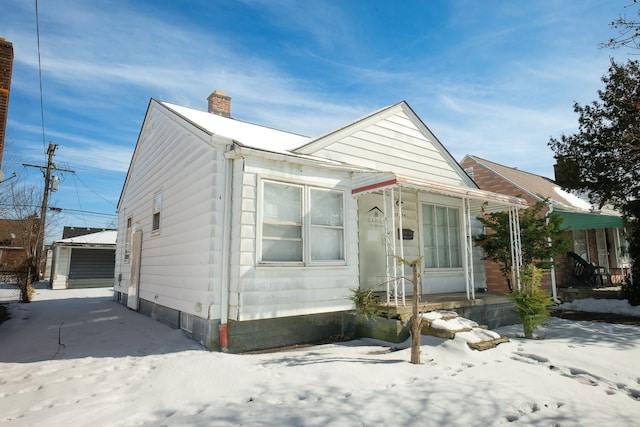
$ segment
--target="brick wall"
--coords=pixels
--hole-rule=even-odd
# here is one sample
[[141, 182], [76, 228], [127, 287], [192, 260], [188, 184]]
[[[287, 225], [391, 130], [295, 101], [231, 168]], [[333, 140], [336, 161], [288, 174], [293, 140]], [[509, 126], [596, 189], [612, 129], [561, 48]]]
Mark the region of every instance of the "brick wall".
[[231, 97], [226, 96], [224, 92], [216, 90], [208, 97], [208, 112], [214, 114], [229, 118], [231, 111]]
[[[483, 191], [484, 190], [507, 195], [520, 197], [526, 200], [529, 206], [534, 205], [538, 200], [533, 196], [525, 192], [520, 188], [481, 164], [472, 159], [466, 157], [461, 164], [464, 169], [473, 168], [473, 179]], [[485, 261], [485, 265], [487, 285], [487, 289], [492, 293], [500, 294], [509, 292], [507, 281], [501, 274], [499, 265], [490, 261]], [[546, 272], [543, 276], [541, 285], [543, 289], [551, 289], [551, 274]], [[558, 278], [558, 274], [556, 274], [556, 279]]]
[[13, 55], [13, 44], [0, 37], [0, 166], [2, 163], [2, 156], [4, 148], [6, 131], [6, 126], [8, 114], [10, 87], [12, 77]]

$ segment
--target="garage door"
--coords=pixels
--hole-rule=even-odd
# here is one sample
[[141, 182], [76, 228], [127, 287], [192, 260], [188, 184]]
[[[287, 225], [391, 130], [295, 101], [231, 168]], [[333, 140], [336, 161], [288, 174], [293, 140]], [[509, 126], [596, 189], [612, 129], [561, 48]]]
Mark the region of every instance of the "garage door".
[[68, 288], [105, 287], [109, 287], [113, 286], [115, 263], [115, 250], [105, 249], [87, 249], [73, 248], [71, 252], [70, 269], [68, 283]]

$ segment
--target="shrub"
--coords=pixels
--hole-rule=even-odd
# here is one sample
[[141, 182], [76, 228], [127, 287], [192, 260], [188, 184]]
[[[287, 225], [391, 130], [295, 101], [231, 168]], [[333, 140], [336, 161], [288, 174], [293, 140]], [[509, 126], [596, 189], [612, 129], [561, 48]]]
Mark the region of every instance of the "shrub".
[[538, 325], [547, 319], [550, 315], [548, 307], [554, 303], [551, 296], [545, 291], [540, 288], [542, 276], [542, 270], [533, 265], [529, 265], [521, 270], [521, 290], [516, 290], [506, 296], [514, 303], [516, 315], [523, 325], [524, 333], [525, 338], [533, 338], [533, 334]]
[[633, 278], [631, 282], [628, 277], [621, 286], [621, 294], [622, 298], [627, 300], [631, 306], [636, 306], [640, 305], [640, 271], [634, 267], [631, 273]]
[[381, 302], [380, 297], [376, 295], [372, 289], [366, 290], [355, 288], [351, 288], [352, 294], [349, 299], [355, 303], [356, 311], [358, 315], [368, 318], [376, 316], [380, 314], [379, 308], [378, 308]]

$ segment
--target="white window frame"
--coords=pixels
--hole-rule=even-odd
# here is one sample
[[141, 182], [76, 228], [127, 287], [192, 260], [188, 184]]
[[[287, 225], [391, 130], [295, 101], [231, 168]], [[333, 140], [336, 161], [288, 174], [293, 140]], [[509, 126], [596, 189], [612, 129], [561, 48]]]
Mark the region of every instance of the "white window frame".
[[[259, 179], [258, 202], [258, 218], [256, 242], [256, 257], [258, 265], [265, 266], [342, 266], [347, 264], [346, 245], [347, 247], [347, 230], [346, 193], [344, 189], [329, 188], [307, 184], [290, 182], [276, 179]], [[301, 233], [302, 257], [302, 261], [266, 261], [262, 259], [263, 248], [264, 202], [264, 183], [272, 183], [278, 185], [286, 185], [300, 188], [302, 193], [302, 214]], [[311, 194], [313, 190], [337, 193], [341, 194], [342, 204], [342, 225], [333, 225], [311, 224]], [[313, 227], [342, 230], [342, 246], [340, 250], [343, 259], [329, 260], [315, 260], [311, 259], [311, 231]]]
[[158, 191], [154, 193], [152, 201], [152, 218], [151, 225], [152, 233], [156, 234], [160, 232], [162, 221], [162, 217], [161, 213], [162, 209], [162, 191]]
[[130, 261], [132, 241], [132, 224], [133, 224], [131, 215], [130, 217], [129, 215], [126, 220], [126, 239], [124, 255], [124, 261], [125, 263], [129, 263]]
[[[464, 237], [462, 233], [463, 223], [462, 210], [460, 206], [443, 203], [439, 203], [427, 200], [421, 200], [419, 206], [419, 223], [421, 234], [421, 238], [420, 251], [423, 257], [423, 266], [425, 270], [436, 271], [460, 271], [464, 269], [464, 256], [463, 239]], [[457, 225], [458, 251], [459, 266], [435, 267], [427, 267], [426, 263], [424, 235], [425, 231], [425, 225], [423, 219], [423, 211], [425, 206], [436, 208], [438, 207], [447, 209], [447, 219], [448, 217], [448, 210], [453, 209], [457, 210], [457, 217], [458, 221]], [[450, 263], [451, 265], [451, 246], [448, 244], [449, 257]], [[434, 238], [437, 239], [437, 232]], [[436, 258], [438, 255], [436, 250], [436, 252]]]

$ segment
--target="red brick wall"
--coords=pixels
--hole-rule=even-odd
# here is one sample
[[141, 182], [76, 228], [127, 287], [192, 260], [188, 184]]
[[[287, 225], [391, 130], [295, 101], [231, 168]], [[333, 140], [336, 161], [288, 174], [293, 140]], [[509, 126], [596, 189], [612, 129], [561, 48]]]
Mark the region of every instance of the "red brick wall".
[[[530, 206], [534, 205], [538, 200], [533, 196], [529, 194], [483, 165], [467, 157], [463, 161], [461, 165], [464, 169], [472, 167], [474, 180], [482, 190], [513, 196], [517, 196], [526, 200]], [[499, 269], [499, 265], [490, 261], [485, 261], [486, 277], [488, 290], [492, 293], [505, 293], [509, 292], [508, 286], [506, 280], [502, 275]], [[543, 289], [551, 289], [551, 276], [549, 272], [543, 275], [542, 284]], [[558, 273], [556, 273], [556, 280], [558, 277]]]
[[10, 87], [12, 77], [13, 55], [13, 47], [11, 43], [0, 37], [0, 165], [2, 162], [2, 157], [4, 148], [6, 131], [6, 126], [8, 114]]
[[214, 114], [229, 118], [231, 111], [231, 98], [225, 95], [225, 93], [220, 91], [216, 90], [208, 98], [208, 112]]

